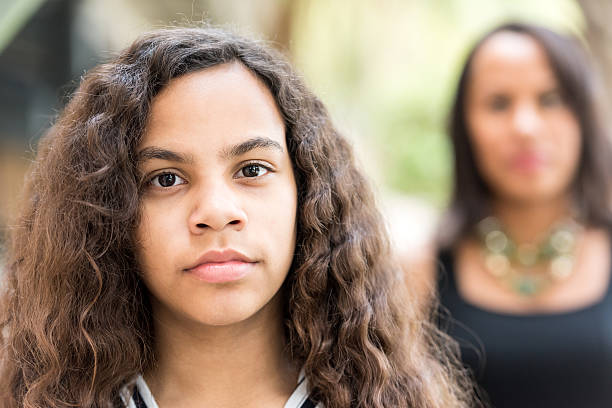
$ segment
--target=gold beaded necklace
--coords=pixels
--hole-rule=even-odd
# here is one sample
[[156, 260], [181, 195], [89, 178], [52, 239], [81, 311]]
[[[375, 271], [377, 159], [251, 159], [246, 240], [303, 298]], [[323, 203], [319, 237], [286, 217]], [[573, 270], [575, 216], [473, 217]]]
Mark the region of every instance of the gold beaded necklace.
[[[570, 218], [554, 225], [549, 231], [546, 237], [538, 244], [518, 244], [513, 241], [504, 230], [500, 221], [494, 217], [487, 217], [478, 223], [476, 229], [483, 251], [486, 270], [499, 281], [512, 290], [523, 296], [530, 297], [538, 294], [555, 283], [563, 281], [570, 277], [574, 269], [575, 259], [575, 251], [578, 234], [584, 229], [581, 225]], [[546, 272], [542, 272], [542, 268], [547, 263]]]

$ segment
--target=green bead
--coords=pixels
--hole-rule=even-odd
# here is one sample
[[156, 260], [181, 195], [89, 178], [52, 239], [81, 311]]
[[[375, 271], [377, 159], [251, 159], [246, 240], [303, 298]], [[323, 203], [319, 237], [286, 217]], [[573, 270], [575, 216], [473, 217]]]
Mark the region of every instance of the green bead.
[[521, 295], [530, 296], [534, 295], [538, 291], [538, 287], [536, 283], [531, 279], [525, 278], [521, 278], [516, 282], [515, 287], [516, 291], [520, 293]]

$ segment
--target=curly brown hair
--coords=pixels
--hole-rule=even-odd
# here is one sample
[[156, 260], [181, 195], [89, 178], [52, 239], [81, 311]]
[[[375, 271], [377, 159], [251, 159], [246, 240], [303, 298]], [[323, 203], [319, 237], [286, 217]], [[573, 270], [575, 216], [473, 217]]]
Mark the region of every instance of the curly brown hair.
[[40, 145], [38, 155], [28, 179], [22, 212], [10, 235], [1, 306], [0, 407], [95, 407], [122, 406], [120, 391], [155, 362], [149, 296], [138, 271], [133, 233], [139, 219], [140, 187], [135, 153], [142, 137], [153, 98], [176, 76], [237, 60], [255, 74], [272, 93], [285, 122], [287, 143], [298, 186], [298, 233], [293, 265], [283, 287], [287, 346], [296, 367], [303, 367], [309, 380], [312, 396], [327, 407], [436, 407], [467, 406], [471, 393], [459, 386], [446, 343], [439, 342], [437, 332], [417, 316], [416, 307], [396, 290], [403, 287], [399, 269], [392, 263], [383, 222], [375, 206], [369, 186], [354, 164], [351, 147], [334, 127], [324, 106], [305, 86], [284, 58], [264, 45], [215, 28], [177, 28], [160, 30], [144, 35], [113, 60], [90, 71]]

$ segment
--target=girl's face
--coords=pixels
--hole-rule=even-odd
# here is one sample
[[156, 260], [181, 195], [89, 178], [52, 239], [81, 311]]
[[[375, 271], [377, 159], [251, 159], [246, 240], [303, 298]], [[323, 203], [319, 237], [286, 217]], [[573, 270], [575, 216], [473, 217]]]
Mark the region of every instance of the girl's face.
[[581, 132], [577, 118], [564, 100], [560, 86], [543, 49], [537, 42], [527, 35], [501, 31], [488, 39], [477, 52], [472, 62], [465, 103], [467, 127], [479, 171], [497, 198], [524, 203], [565, 197], [576, 172], [581, 151]]
[[154, 314], [208, 326], [229, 325], [244, 321], [270, 306], [289, 270], [295, 248], [297, 191], [291, 162], [286, 146], [284, 124], [273, 97], [267, 88], [252, 73], [239, 63], [232, 63], [201, 70], [172, 80], [153, 101], [148, 126], [138, 152], [139, 167], [146, 183], [141, 204], [142, 219], [136, 233], [139, 245], [138, 255], [144, 281], [152, 296]]

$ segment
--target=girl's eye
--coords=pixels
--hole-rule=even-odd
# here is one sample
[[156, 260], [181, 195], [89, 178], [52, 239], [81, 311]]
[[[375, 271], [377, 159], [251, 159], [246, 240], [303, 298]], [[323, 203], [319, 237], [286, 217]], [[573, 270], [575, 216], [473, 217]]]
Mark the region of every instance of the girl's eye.
[[240, 169], [237, 174], [235, 178], [253, 178], [262, 176], [268, 173], [268, 169], [262, 165], [258, 164], [248, 164]]
[[163, 173], [155, 176], [149, 181], [152, 186], [163, 188], [167, 188], [182, 184], [185, 184], [185, 180], [179, 176], [173, 173]]

